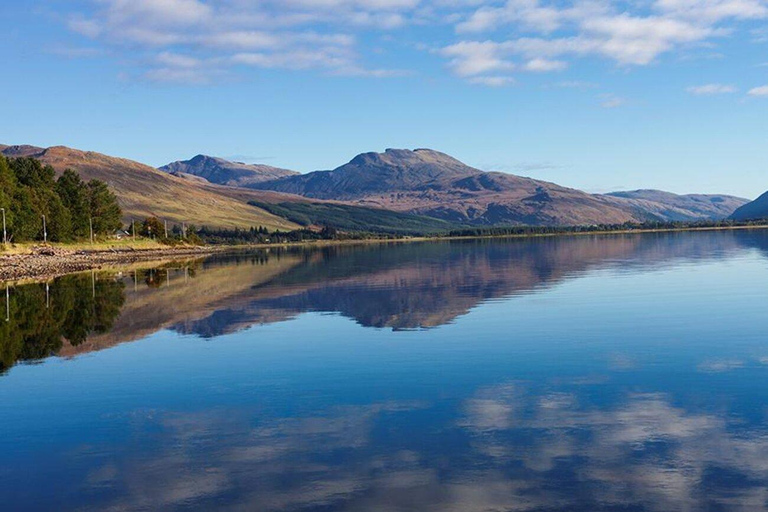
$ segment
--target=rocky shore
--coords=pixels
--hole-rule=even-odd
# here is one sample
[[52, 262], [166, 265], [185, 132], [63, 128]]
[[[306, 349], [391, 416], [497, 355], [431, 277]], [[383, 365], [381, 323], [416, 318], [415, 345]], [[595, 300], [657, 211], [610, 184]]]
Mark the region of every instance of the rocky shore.
[[128, 248], [75, 251], [47, 246], [36, 246], [30, 253], [18, 254], [0, 255], [0, 282], [33, 279], [47, 279], [70, 273], [104, 268], [104, 266], [162, 259], [201, 256], [218, 252], [222, 248], [208, 247], [188, 247], [153, 249], [132, 249]]

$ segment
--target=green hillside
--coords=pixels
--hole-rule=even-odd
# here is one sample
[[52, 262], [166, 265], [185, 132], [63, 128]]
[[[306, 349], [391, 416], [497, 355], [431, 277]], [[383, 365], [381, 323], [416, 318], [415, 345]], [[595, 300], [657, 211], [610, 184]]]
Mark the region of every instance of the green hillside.
[[298, 202], [283, 202], [274, 204], [251, 201], [250, 204], [289, 221], [304, 226], [316, 225], [332, 227], [341, 230], [398, 234], [418, 234], [444, 232], [458, 226], [454, 224], [434, 218], [379, 209], [339, 204]]

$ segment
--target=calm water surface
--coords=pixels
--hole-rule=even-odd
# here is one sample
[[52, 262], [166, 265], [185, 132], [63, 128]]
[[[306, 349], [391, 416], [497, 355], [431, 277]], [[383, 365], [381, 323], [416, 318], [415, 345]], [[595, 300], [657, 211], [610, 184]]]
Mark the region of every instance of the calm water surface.
[[768, 232], [734, 232], [451, 242], [259, 252], [107, 273], [82, 274], [39, 284], [1, 290], [0, 330], [0, 508], [11, 511], [44, 510], [445, 511], [752, 511], [768, 509]]

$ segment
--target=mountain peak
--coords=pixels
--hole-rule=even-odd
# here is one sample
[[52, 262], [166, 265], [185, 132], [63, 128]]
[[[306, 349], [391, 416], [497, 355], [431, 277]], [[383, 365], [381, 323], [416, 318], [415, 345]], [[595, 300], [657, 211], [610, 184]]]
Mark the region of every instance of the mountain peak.
[[299, 174], [294, 171], [264, 165], [233, 162], [222, 158], [202, 154], [199, 154], [188, 160], [172, 162], [158, 169], [162, 171], [175, 174], [179, 173], [188, 174], [200, 177], [212, 183], [233, 186], [250, 186], [256, 183], [273, 180], [293, 175]]
[[[381, 168], [385, 167], [398, 168], [406, 168], [422, 172], [427, 171], [430, 175], [445, 174], [460, 174], [464, 176], [481, 172], [444, 153], [432, 149], [420, 148], [414, 150], [406, 149], [387, 148], [383, 153], [371, 152], [359, 154], [346, 165], [359, 167], [370, 166]], [[340, 170], [347, 166], [341, 166]]]

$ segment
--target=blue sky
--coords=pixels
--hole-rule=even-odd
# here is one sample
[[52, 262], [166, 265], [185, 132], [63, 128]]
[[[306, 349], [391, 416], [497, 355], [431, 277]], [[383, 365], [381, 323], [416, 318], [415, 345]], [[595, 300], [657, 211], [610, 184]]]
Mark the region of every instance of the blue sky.
[[0, 91], [5, 100], [0, 142], [8, 144], [64, 145], [126, 157], [157, 165], [203, 153], [307, 171], [337, 167], [361, 152], [397, 148], [427, 147], [444, 151], [476, 167], [526, 175], [596, 192], [632, 188], [660, 188], [677, 192], [719, 192], [755, 197], [768, 189], [768, 0], [647, 0], [641, 1], [565, 0], [30, 0], [0, 4], [3, 69]]

